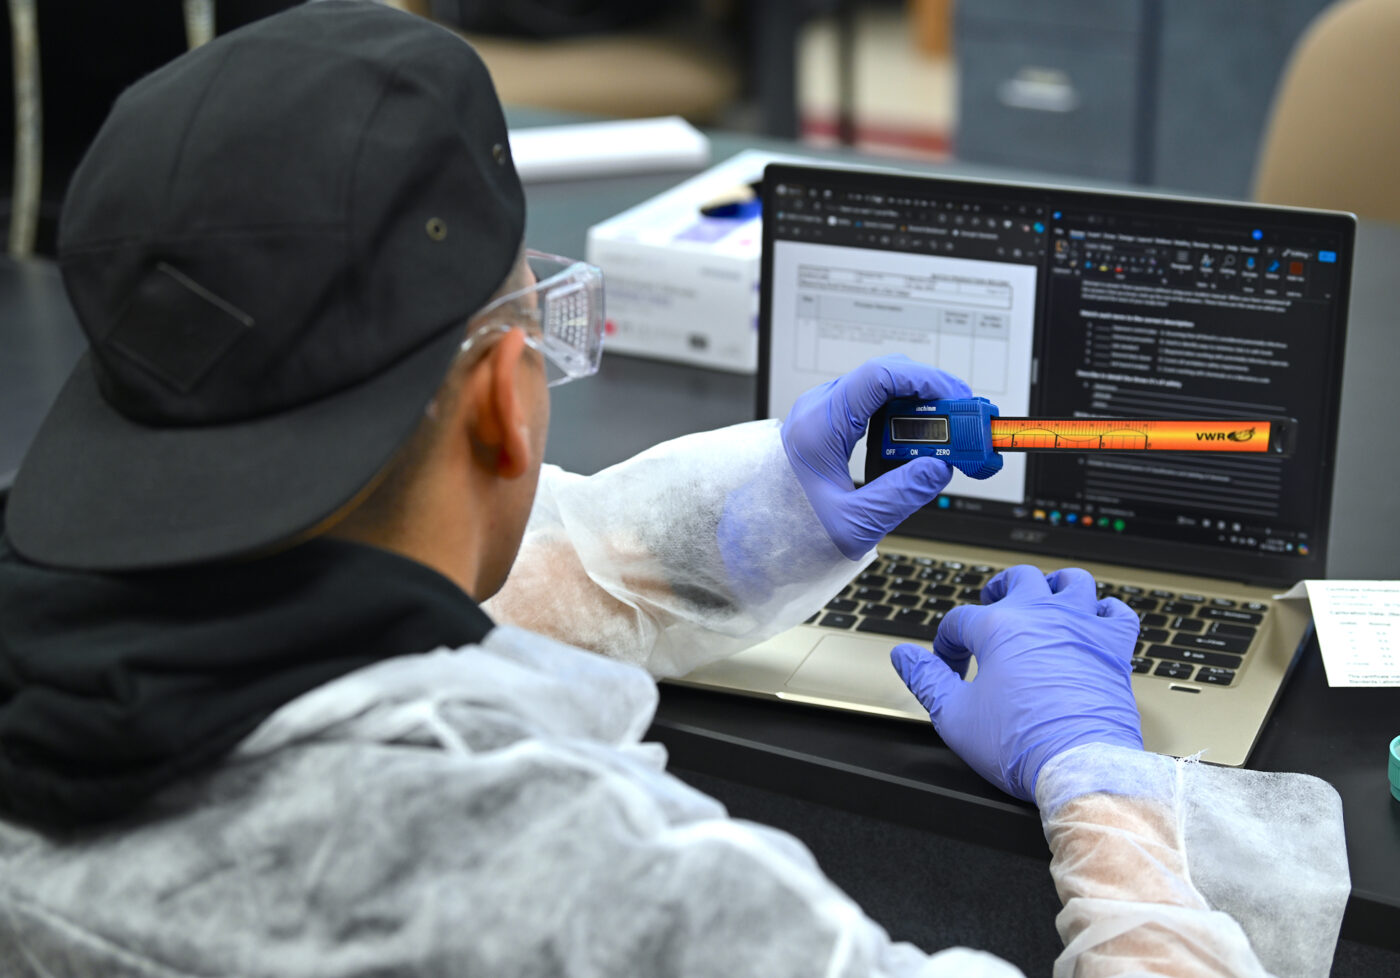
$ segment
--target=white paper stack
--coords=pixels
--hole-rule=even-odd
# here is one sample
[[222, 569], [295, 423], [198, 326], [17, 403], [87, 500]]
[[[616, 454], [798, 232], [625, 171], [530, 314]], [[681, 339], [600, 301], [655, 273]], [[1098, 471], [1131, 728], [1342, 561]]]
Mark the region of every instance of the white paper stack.
[[696, 169], [709, 163], [711, 146], [706, 136], [679, 116], [538, 127], [512, 130], [510, 134], [511, 154], [522, 182], [555, 181], [640, 172]]

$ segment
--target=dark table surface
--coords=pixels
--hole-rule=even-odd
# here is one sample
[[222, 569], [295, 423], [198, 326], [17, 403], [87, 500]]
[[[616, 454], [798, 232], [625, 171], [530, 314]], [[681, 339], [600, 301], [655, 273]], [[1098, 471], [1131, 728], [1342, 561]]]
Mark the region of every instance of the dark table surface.
[[[927, 727], [665, 685], [652, 736], [666, 744], [679, 767], [932, 832], [1034, 856], [1046, 854], [1034, 810], [993, 790], [940, 743]], [[1305, 650], [1250, 763], [1258, 769], [1304, 771], [1328, 779], [1343, 796], [1353, 885], [1344, 936], [1389, 947], [1400, 947], [1400, 805], [1388, 797], [1385, 768], [1387, 742], [1400, 731], [1400, 689], [1328, 689], [1315, 640]], [[1392, 380], [1400, 290], [1400, 227], [1363, 222], [1358, 233], [1328, 572], [1332, 578], [1396, 578], [1400, 569], [1400, 520], [1392, 489], [1400, 479], [1400, 457], [1388, 445], [1386, 428], [1400, 412], [1400, 386]], [[623, 356], [606, 356], [599, 377], [556, 390], [547, 458], [575, 471], [593, 472], [668, 437], [751, 419], [756, 390], [752, 377]], [[52, 264], [0, 259], [0, 486], [7, 483], [49, 402], [84, 346]], [[681, 172], [530, 185], [527, 244], [553, 253], [584, 256], [586, 227], [678, 182]], [[792, 153], [792, 144], [718, 134], [712, 141], [716, 161], [751, 145]], [[1013, 176], [978, 167], [922, 165], [914, 168], [963, 176]], [[526, 113], [513, 116], [516, 125], [539, 120]]]

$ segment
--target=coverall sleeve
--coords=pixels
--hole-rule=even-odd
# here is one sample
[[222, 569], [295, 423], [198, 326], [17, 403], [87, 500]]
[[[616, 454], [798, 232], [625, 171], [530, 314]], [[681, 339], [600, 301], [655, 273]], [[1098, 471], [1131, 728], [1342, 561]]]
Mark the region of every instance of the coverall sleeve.
[[493, 618], [643, 666], [655, 677], [677, 676], [740, 650], [796, 624], [817, 611], [874, 557], [850, 561], [831, 542], [791, 469], [781, 444], [778, 421], [758, 421], [674, 439], [586, 478], [546, 465], [517, 560], [502, 590], [483, 605]]
[[1066, 948], [1055, 969], [1056, 978], [1140, 974], [1180, 976], [1327, 976], [1350, 886], [1339, 798], [1329, 784], [1308, 776], [1229, 769], [1118, 747], [1090, 745], [1070, 750], [1047, 763], [1037, 783], [1037, 798], [1052, 856], [1051, 872], [1064, 907], [1056, 922]]
[[[1090, 745], [1067, 752], [1048, 764], [1037, 792], [1053, 857], [1051, 871], [1064, 907], [1056, 922], [1066, 948], [1054, 965], [1055, 978], [1122, 978], [1129, 975], [1174, 978], [1324, 978], [1328, 975], [1349, 887], [1339, 799], [1330, 785], [1309, 776], [1225, 769], [1124, 748]], [[699, 874], [684, 886], [690, 893], [727, 893], [734, 876], [747, 879], [765, 909], [779, 906], [788, 887], [801, 894], [805, 909], [784, 909], [781, 928], [774, 927], [754, 946], [805, 935], [797, 943], [824, 947], [826, 973], [879, 975], [1018, 974], [1010, 965], [960, 948], [924, 960], [906, 945], [892, 944], [858, 910], [816, 876], [797, 882], [816, 867], [782, 834], [744, 823], [710, 822], [688, 831], [680, 863]], [[937, 895], [930, 894], [929, 913], [937, 913]]]

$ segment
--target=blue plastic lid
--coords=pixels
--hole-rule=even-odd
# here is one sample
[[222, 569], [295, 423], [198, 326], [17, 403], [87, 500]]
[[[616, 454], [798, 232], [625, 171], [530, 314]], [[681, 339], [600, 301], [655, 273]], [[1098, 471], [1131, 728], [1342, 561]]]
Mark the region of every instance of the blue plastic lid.
[[721, 195], [701, 206], [700, 211], [703, 216], [711, 218], [738, 219], [746, 221], [761, 214], [761, 199], [752, 185], [742, 185], [729, 192]]
[[1391, 795], [1400, 802], [1400, 737], [1397, 737], [1390, 742], [1388, 769]]

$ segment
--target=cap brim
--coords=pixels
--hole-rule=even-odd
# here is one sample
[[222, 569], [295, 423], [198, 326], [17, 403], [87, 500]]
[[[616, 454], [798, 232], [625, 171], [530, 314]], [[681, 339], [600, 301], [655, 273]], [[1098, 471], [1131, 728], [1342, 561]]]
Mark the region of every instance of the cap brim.
[[6, 531], [15, 550], [33, 562], [82, 570], [127, 572], [250, 556], [290, 541], [328, 519], [366, 487], [420, 423], [461, 338], [454, 327], [365, 383], [290, 411], [228, 425], [188, 427], [152, 427], [133, 422], [108, 405], [98, 389], [89, 351], [78, 363], [42, 425], [17, 475], [5, 514]]

